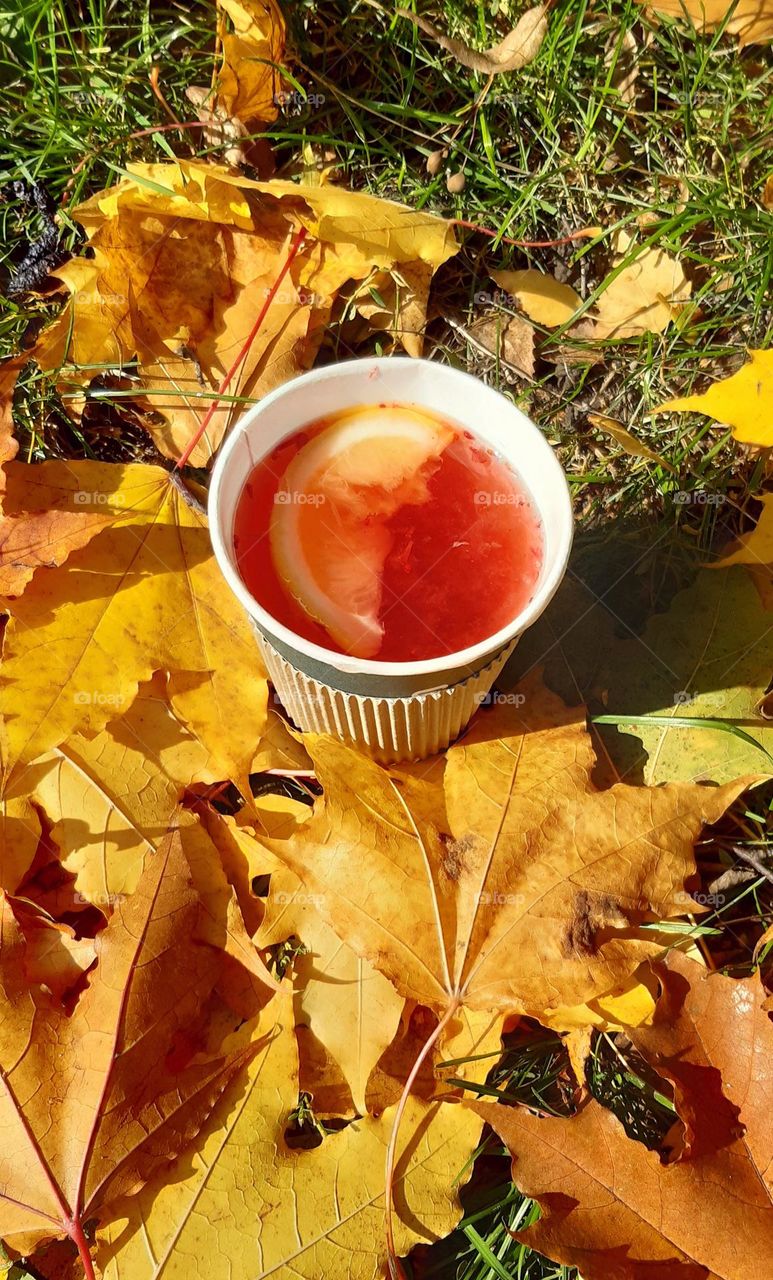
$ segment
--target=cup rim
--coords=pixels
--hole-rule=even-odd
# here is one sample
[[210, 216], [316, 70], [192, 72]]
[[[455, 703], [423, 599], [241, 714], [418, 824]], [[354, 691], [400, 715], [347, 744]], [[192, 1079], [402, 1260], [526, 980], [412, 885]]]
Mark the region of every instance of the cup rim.
[[[311, 660], [350, 674], [390, 678], [442, 675], [446, 670], [481, 667], [536, 620], [549, 603], [565, 574], [573, 538], [573, 514], [568, 483], [556, 455], [535, 423], [497, 391], [468, 372], [431, 361], [403, 356], [386, 357], [358, 357], [300, 374], [265, 395], [235, 422], [216, 457], [211, 476], [208, 501], [209, 531], [215, 557], [226, 581], [250, 617], [269, 640], [273, 638]], [[424, 365], [435, 376], [454, 382], [470, 382], [502, 398], [509, 411], [518, 417], [521, 430], [527, 429], [544, 459], [553, 483], [563, 496], [556, 552], [543, 581], [522, 611], [505, 626], [467, 648], [433, 658], [401, 662], [362, 659], [310, 642], [277, 620], [250, 592], [239, 573], [232, 551], [221, 535], [219, 512], [222, 484], [244, 432], [269, 408], [303, 383], [310, 385], [340, 377], [342, 371], [358, 366], [371, 370], [394, 369], [396, 364], [412, 368]], [[279, 443], [275, 438], [264, 452], [255, 449], [255, 462], [259, 461]], [[296, 422], [286, 431], [288, 437], [303, 427]], [[535, 501], [541, 520], [544, 515]]]

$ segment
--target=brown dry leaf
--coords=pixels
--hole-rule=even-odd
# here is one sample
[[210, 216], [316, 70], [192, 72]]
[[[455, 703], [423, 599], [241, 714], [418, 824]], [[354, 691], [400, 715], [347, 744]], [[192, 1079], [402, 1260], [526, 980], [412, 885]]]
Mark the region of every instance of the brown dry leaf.
[[765, 42], [773, 38], [773, 0], [697, 0], [637, 0], [651, 13], [657, 16], [671, 17], [687, 21], [699, 32], [712, 31], [722, 25], [733, 10], [725, 29], [728, 34], [738, 34], [740, 48], [753, 43]]
[[[422, 356], [432, 269], [430, 264], [419, 261], [405, 264], [388, 272], [377, 272], [373, 278], [368, 280], [357, 295], [357, 311], [368, 320], [371, 327], [381, 331], [388, 331], [402, 346], [408, 355], [418, 359]], [[375, 290], [385, 306], [376, 300], [370, 290]]]
[[674, 1087], [676, 1109], [684, 1126], [683, 1149], [690, 1158], [721, 1151], [740, 1135], [760, 1179], [773, 1194], [773, 1153], [769, 1101], [769, 1074], [773, 1053], [773, 1023], [765, 1007], [768, 996], [758, 972], [745, 979], [731, 979], [713, 973], [675, 950], [670, 952], [665, 963], [652, 966], [665, 991], [654, 1025], [641, 1026], [628, 1032], [634, 1045]]
[[762, 197], [762, 201], [766, 209], [773, 209], [773, 173], [767, 178]]
[[222, 29], [221, 38], [223, 61], [216, 84], [217, 104], [228, 118], [236, 118], [245, 123], [252, 121], [273, 121], [277, 115], [277, 98], [282, 86], [278, 66], [284, 53], [285, 41], [285, 23], [278, 5], [272, 0], [217, 0], [219, 8], [231, 19], [234, 31]]
[[0, 1057], [5, 1085], [0, 1105], [0, 1233], [13, 1248], [25, 1253], [40, 1241], [62, 1233], [77, 1240], [83, 1226], [113, 1198], [139, 1188], [160, 1163], [174, 1156], [195, 1134], [226, 1085], [252, 1051], [243, 1047], [222, 1053], [219, 1044], [207, 1045], [206, 1014], [223, 1007], [224, 953], [196, 940], [203, 905], [193, 886], [179, 833], [174, 830], [148, 865], [135, 894], [121, 904], [96, 942], [97, 963], [70, 1017], [41, 987], [30, 986], [25, 973], [23, 939], [7, 905], [2, 916], [3, 945], [0, 960], [4, 1015], [0, 1029]]
[[[394, 1121], [394, 1107], [378, 1119], [366, 1117], [329, 1136], [314, 1151], [289, 1150], [282, 1134], [298, 1098], [298, 1065], [291, 1007], [280, 999], [269, 1006], [268, 1013], [279, 1003], [279, 1027], [253, 1059], [244, 1077], [235, 1083], [191, 1149], [139, 1193], [115, 1207], [115, 1221], [99, 1231], [97, 1258], [104, 1280], [183, 1280], [197, 1275], [212, 1280], [255, 1280], [292, 1275], [307, 1280], [374, 1280], [383, 1269], [383, 1172], [386, 1147]], [[408, 1102], [402, 1128], [396, 1179], [396, 1242], [399, 1253], [406, 1253], [415, 1243], [440, 1238], [452, 1229], [461, 1213], [453, 1186], [479, 1140], [480, 1122], [467, 1123], [468, 1109], [411, 1098]], [[214, 1223], [217, 1228], [217, 1249], [210, 1248]]]
[[591, 413], [587, 416], [591, 425], [609, 435], [630, 456], [642, 458], [654, 462], [675, 474], [674, 467], [648, 446], [639, 440], [620, 423], [607, 415]]
[[582, 305], [582, 300], [571, 286], [559, 283], [555, 278], [532, 267], [518, 271], [504, 270], [491, 271], [491, 275], [500, 288], [515, 298], [520, 306], [533, 321], [549, 328], [567, 324]]
[[611, 34], [605, 46], [604, 65], [608, 70], [614, 63], [614, 70], [611, 82], [619, 94], [622, 101], [632, 105], [636, 99], [636, 85], [639, 70], [638, 63], [639, 47], [633, 32], [629, 29], [624, 32], [621, 45], [618, 51], [619, 35], [615, 31]]
[[533, 327], [522, 316], [487, 315], [474, 322], [468, 329], [469, 336], [478, 344], [496, 358], [514, 370], [530, 377], [534, 375], [535, 361], [535, 336]]
[[[620, 339], [638, 337], [645, 333], [660, 333], [678, 316], [691, 296], [692, 285], [686, 278], [679, 262], [661, 250], [649, 248], [639, 253], [628, 266], [624, 266], [598, 297], [596, 304], [597, 318], [594, 334], [595, 339], [615, 338]], [[621, 231], [616, 240], [617, 268], [635, 247], [627, 233]]]
[[74, 489], [111, 516], [113, 523], [69, 556], [66, 576], [55, 569], [38, 569], [21, 597], [9, 603], [3, 662], [2, 709], [4, 717], [2, 751], [6, 783], [17, 778], [22, 767], [81, 730], [93, 734], [127, 711], [139, 688], [157, 669], [169, 671], [169, 694], [175, 714], [202, 743], [218, 773], [237, 782], [246, 778], [265, 722], [267, 691], [256, 643], [248, 621], [214, 562], [205, 518], [181, 496], [164, 469], [136, 464], [126, 466], [80, 461], [69, 465]]
[[474, 1109], [498, 1132], [513, 1153], [513, 1179], [521, 1190], [541, 1202], [541, 1220], [516, 1238], [558, 1262], [581, 1267], [585, 1280], [609, 1280], [611, 1266], [619, 1280], [635, 1280], [644, 1275], [712, 1277], [716, 1280], [763, 1280], [768, 1276], [773, 1223], [770, 1171], [769, 1071], [773, 1044], [773, 1026], [764, 1008], [765, 995], [758, 977], [740, 982], [711, 973], [673, 952], [662, 975], [671, 1005], [670, 1017], [630, 1034], [637, 1047], [674, 1086], [677, 1111], [686, 1128], [683, 1149], [676, 1160], [664, 1165], [659, 1154], [628, 1138], [618, 1120], [591, 1098], [572, 1120], [539, 1119], [524, 1110], [479, 1104]]
[[518, 70], [527, 65], [536, 58], [547, 31], [546, 6], [540, 4], [526, 11], [519, 20], [516, 26], [502, 41], [488, 49], [479, 51], [473, 49], [462, 41], [447, 37], [423, 17], [404, 9], [396, 9], [397, 14], [407, 19], [429, 36], [454, 57], [457, 62], [471, 70], [491, 75]]
[[717, 819], [750, 781], [742, 780], [717, 789], [679, 783], [650, 789], [619, 784], [601, 792], [589, 780], [595, 759], [583, 712], [571, 711], [533, 676], [523, 687], [524, 707], [500, 706], [477, 720], [463, 742], [448, 749], [443, 790], [407, 772], [385, 769], [330, 738], [304, 736], [324, 792], [312, 815], [289, 840], [268, 842], [318, 899], [319, 910], [357, 952], [386, 974], [402, 994], [440, 1012], [460, 1003], [477, 1010], [523, 1011], [539, 1017], [546, 1010], [586, 1002], [622, 981], [656, 947], [635, 930], [644, 921], [682, 914], [685, 883], [694, 871], [693, 844], [703, 824]]
[[249, 137], [249, 131], [240, 119], [229, 116], [224, 106], [220, 105], [214, 97], [211, 89], [199, 86], [189, 86], [184, 93], [196, 110], [197, 117], [203, 125], [202, 136], [207, 148], [222, 148], [222, 159], [225, 164], [238, 168], [248, 162], [244, 143]]
[[[18, 451], [18, 444], [14, 436], [13, 407], [13, 395], [18, 377], [26, 362], [26, 356], [18, 356], [4, 361], [0, 365], [0, 463], [4, 463], [15, 457]], [[2, 473], [0, 469], [0, 484], [2, 484]]]

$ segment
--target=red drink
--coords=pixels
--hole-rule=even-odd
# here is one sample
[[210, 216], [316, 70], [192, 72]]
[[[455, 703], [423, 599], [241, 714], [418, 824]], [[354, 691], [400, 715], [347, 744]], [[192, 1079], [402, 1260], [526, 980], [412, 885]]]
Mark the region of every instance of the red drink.
[[534, 592], [544, 554], [540, 520], [524, 487], [510, 467], [473, 434], [427, 413], [392, 404], [362, 407], [315, 423], [281, 443], [253, 469], [240, 495], [235, 517], [234, 544], [241, 577], [258, 603], [277, 620], [309, 642], [364, 658], [398, 662], [433, 659], [478, 643], [508, 624], [526, 605]]

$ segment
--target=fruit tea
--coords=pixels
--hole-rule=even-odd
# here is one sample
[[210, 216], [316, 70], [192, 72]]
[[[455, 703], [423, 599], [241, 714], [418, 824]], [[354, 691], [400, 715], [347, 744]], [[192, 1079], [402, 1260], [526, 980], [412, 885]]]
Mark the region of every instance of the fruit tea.
[[403, 662], [433, 659], [468, 648], [500, 630], [521, 612], [535, 591], [544, 553], [541, 523], [528, 493], [514, 471], [478, 437], [449, 420], [402, 404], [365, 405], [316, 421], [281, 442], [253, 468], [241, 492], [235, 513], [234, 548], [241, 576], [256, 601], [279, 622], [310, 643], [363, 659]]

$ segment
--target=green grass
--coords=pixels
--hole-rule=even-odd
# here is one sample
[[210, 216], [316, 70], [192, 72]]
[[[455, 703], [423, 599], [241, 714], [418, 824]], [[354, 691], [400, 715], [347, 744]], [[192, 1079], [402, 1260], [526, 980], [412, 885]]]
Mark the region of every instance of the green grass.
[[[388, 5], [369, 0], [286, 0], [295, 82], [316, 100], [283, 113], [267, 131], [280, 171], [293, 165], [307, 144], [350, 185], [495, 231], [495, 238], [461, 231], [462, 251], [437, 275], [426, 352], [488, 378], [534, 417], [560, 452], [574, 493], [586, 550], [656, 525], [660, 543], [652, 574], [672, 590], [729, 534], [749, 524], [765, 479], [765, 461], [731, 443], [728, 432], [695, 416], [649, 418], [652, 407], [739, 367], [747, 348], [771, 345], [772, 222], [758, 200], [770, 167], [773, 121], [770, 51], [752, 47], [742, 53], [721, 33], [701, 39], [677, 23], [652, 24], [633, 0], [555, 0], [538, 60], [518, 74], [499, 77], [481, 102], [486, 78], [464, 69]], [[218, 156], [196, 133], [176, 134], [148, 82], [155, 66], [164, 96], [180, 120], [193, 119], [184, 88], [211, 82], [214, 20], [212, 5], [124, 0], [16, 0], [0, 4], [4, 147], [0, 223], [6, 279], [44, 229], [45, 220], [19, 200], [12, 182], [42, 183], [61, 212], [61, 253], [76, 249], [82, 236], [68, 212], [83, 197], [115, 181], [126, 162], [192, 154]], [[633, 342], [598, 344], [591, 357], [568, 333], [542, 331], [533, 379], [514, 377], [466, 337], [487, 309], [475, 296], [491, 289], [490, 267], [535, 265], [574, 285], [591, 307], [610, 268], [612, 235], [620, 227], [681, 258], [700, 311], [692, 324]], [[570, 1275], [513, 1240], [509, 1230], [525, 1227], [538, 1210], [512, 1188], [502, 1147], [488, 1136], [463, 1195], [466, 1216], [448, 1241], [413, 1255], [414, 1276], [461, 1280]], [[46, 384], [29, 368], [16, 401], [23, 456], [142, 456], [145, 436], [124, 400], [96, 387], [91, 398], [99, 432], [74, 426]], [[641, 1140], [655, 1144], [672, 1112], [661, 1085], [616, 1040], [600, 1036], [589, 1070], [588, 1085]], [[693, 930], [719, 966], [737, 974], [750, 971], [754, 944], [771, 913], [771, 885], [764, 875], [737, 879]], [[518, 1104], [553, 1110], [567, 1104], [565, 1065], [555, 1036], [510, 1045], [489, 1083]], [[771, 789], [738, 806], [701, 849], [704, 892], [726, 871], [744, 865], [736, 849], [765, 850], [771, 834]], [[483, 48], [500, 39], [526, 5], [438, 0], [418, 7], [451, 34]], [[56, 295], [7, 297], [0, 316], [0, 355], [13, 354], [58, 308]], [[615, 416], [663, 456], [674, 470], [629, 458], [588, 424], [589, 411]], [[598, 224], [601, 236], [551, 248], [520, 250], [499, 239], [549, 239]], [[638, 49], [637, 97], [628, 105], [615, 87], [631, 35]], [[447, 170], [466, 174], [463, 194], [448, 194], [445, 170], [430, 178], [425, 158], [442, 147], [448, 148]], [[322, 360], [367, 352], [380, 340], [372, 336], [352, 350], [336, 328], [328, 334]], [[722, 494], [722, 504], [679, 504], [673, 496], [684, 489]]]

